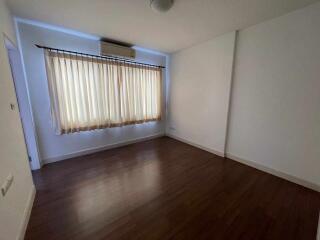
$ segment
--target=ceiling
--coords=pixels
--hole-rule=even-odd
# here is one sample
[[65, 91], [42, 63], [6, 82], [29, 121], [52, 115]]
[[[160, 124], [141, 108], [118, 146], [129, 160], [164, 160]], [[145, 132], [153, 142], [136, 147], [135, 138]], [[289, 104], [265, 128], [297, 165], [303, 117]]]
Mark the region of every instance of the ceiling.
[[50, 0], [8, 0], [8, 4], [15, 16], [39, 21], [79, 31], [133, 44], [143, 47], [169, 53], [174, 52], [236, 29], [241, 29], [284, 14], [293, 10], [301, 8], [312, 3], [317, 2], [317, 0], [176, 0], [172, 9], [166, 13], [157, 13], [152, 11], [147, 0]]

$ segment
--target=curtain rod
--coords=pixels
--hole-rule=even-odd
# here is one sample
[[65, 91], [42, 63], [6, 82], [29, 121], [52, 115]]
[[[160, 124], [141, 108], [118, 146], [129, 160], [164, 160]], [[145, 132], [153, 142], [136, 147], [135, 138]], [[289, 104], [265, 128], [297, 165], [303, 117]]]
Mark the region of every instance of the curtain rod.
[[91, 57], [106, 59], [119, 61], [120, 62], [124, 62], [138, 65], [154, 67], [159, 68], [166, 68], [163, 66], [161, 66], [150, 64], [139, 62], [138, 62], [124, 58], [109, 56], [103, 56], [90, 54], [78, 52], [61, 49], [54, 48], [43, 46], [36, 44], [34, 45], [37, 47], [43, 49], [52, 50], [57, 51], [70, 53], [75, 54], [83, 55]]

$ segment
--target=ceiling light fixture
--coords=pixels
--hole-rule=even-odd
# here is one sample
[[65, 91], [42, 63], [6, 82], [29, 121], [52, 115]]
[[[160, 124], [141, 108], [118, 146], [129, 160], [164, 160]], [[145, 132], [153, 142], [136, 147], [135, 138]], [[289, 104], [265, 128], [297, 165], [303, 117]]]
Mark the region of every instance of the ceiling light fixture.
[[159, 12], [165, 12], [169, 10], [172, 6], [174, 2], [174, 0], [150, 0], [150, 6], [154, 11]]

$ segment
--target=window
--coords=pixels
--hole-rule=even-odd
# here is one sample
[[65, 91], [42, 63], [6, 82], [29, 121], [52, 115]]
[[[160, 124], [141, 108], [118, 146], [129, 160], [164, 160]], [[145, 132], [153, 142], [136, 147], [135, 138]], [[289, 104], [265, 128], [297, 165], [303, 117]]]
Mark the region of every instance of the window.
[[55, 130], [59, 134], [113, 127], [150, 121], [155, 121], [161, 119], [161, 103], [162, 69], [155, 67], [150, 67], [99, 58], [89, 57], [81, 55], [75, 55], [57, 51], [45, 50], [45, 57], [51, 106], [51, 113]]

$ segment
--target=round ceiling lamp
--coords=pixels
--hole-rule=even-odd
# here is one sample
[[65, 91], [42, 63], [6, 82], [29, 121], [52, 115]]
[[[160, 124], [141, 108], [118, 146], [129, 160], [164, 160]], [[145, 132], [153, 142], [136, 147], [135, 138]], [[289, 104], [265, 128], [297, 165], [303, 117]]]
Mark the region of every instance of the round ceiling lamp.
[[172, 6], [174, 2], [174, 0], [150, 0], [150, 6], [154, 11], [159, 12], [165, 12], [169, 10]]

